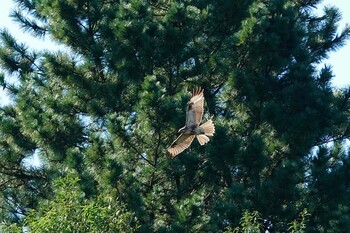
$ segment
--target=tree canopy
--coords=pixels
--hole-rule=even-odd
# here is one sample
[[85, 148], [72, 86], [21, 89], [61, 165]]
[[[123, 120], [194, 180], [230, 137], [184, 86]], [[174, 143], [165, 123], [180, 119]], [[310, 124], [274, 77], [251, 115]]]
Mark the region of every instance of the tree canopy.
[[[350, 227], [350, 161], [348, 149], [350, 101], [350, 88], [338, 89], [331, 86], [333, 74], [331, 66], [319, 67], [330, 52], [342, 46], [350, 36], [350, 27], [338, 28], [341, 12], [333, 6], [325, 7], [322, 15], [317, 15], [314, 10], [320, 0], [181, 0], [115, 0], [16, 0], [18, 7], [10, 13], [23, 30], [37, 37], [51, 36], [53, 40], [66, 48], [59, 51], [35, 51], [19, 42], [5, 29], [0, 30], [0, 84], [11, 96], [13, 103], [0, 107], [0, 216], [2, 229], [28, 229], [33, 232], [51, 231], [47, 226], [56, 226], [63, 232], [101, 231], [168, 232], [227, 232], [252, 219], [253, 225], [262, 232], [296, 232], [301, 218], [300, 229], [306, 232], [343, 232]], [[197, 87], [204, 88], [206, 120], [212, 117], [217, 131], [209, 143], [202, 147], [195, 141], [188, 150], [173, 159], [166, 158], [166, 149], [176, 136], [185, 119], [185, 107], [191, 90]], [[41, 166], [31, 166], [25, 161], [33, 156], [40, 158]], [[62, 222], [53, 216], [61, 216]]]

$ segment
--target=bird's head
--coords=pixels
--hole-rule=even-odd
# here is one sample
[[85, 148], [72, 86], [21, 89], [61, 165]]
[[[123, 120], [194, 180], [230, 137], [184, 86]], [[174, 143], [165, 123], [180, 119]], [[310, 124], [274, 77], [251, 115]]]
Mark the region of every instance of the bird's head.
[[188, 110], [192, 109], [194, 103], [190, 101], [187, 103], [187, 108]]
[[179, 133], [184, 133], [186, 130], [186, 126], [183, 127], [178, 130]]

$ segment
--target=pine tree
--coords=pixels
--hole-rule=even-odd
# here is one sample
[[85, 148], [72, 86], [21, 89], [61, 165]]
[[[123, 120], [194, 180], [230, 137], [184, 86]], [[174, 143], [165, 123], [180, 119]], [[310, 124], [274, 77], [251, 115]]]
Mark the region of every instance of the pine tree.
[[[53, 196], [56, 181], [68, 176], [77, 177], [79, 193], [84, 200], [78, 203], [90, 203], [104, 209], [97, 197], [108, 194], [131, 215], [131, 223], [137, 232], [221, 232], [238, 227], [243, 213], [258, 213], [263, 221], [262, 232], [286, 232], [304, 209], [309, 213], [304, 232], [342, 232], [350, 227], [349, 185], [350, 159], [344, 141], [350, 137], [348, 128], [350, 91], [346, 89], [339, 90], [331, 87], [332, 71], [329, 66], [317, 69], [330, 52], [342, 46], [350, 34], [350, 28], [346, 27], [338, 33], [339, 10], [333, 7], [326, 7], [322, 16], [315, 15], [312, 10], [321, 1], [249, 1], [237, 0], [165, 1], [45, 0], [15, 0], [19, 7], [11, 13], [24, 30], [38, 37], [49, 35], [67, 48], [59, 52], [35, 51], [18, 42], [4, 29], [0, 36], [0, 63], [5, 75], [17, 81], [9, 82], [1, 78], [1, 84], [12, 96], [13, 104], [1, 107], [0, 141], [1, 211], [2, 224], [17, 222], [19, 226], [26, 225], [25, 219], [37, 212], [38, 224], [45, 218], [47, 202], [58, 205]], [[187, 150], [172, 160], [165, 156], [166, 147], [176, 138], [178, 128], [183, 126], [188, 92], [199, 86], [204, 89], [206, 118], [213, 117], [217, 132], [208, 145], [202, 147], [195, 143]], [[36, 168], [26, 165], [24, 160], [35, 154], [43, 161], [42, 166]]]

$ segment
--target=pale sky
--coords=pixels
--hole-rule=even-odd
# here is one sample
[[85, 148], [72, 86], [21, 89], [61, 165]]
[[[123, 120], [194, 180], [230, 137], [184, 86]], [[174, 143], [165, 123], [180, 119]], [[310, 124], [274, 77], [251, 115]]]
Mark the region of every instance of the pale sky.
[[[11, 21], [11, 20], [8, 16], [11, 10], [11, 9], [15, 7], [12, 0], [0, 0], [0, 29], [7, 28], [8, 30], [17, 40], [26, 44], [32, 49], [36, 50], [49, 49], [56, 49], [60, 47], [48, 39], [45, 40], [32, 37], [27, 33], [23, 33], [17, 24]], [[344, 87], [350, 84], [350, 73], [349, 69], [350, 63], [350, 39], [345, 46], [336, 51], [331, 53], [328, 59], [323, 62], [326, 64], [332, 66], [335, 77], [334, 77], [332, 82], [333, 86], [338, 87]], [[350, 0], [324, 0], [322, 4], [329, 5], [334, 5], [338, 7], [342, 12], [343, 19], [340, 23], [340, 28], [342, 28], [346, 23], [350, 24]], [[9, 102], [5, 92], [0, 87], [0, 106]]]

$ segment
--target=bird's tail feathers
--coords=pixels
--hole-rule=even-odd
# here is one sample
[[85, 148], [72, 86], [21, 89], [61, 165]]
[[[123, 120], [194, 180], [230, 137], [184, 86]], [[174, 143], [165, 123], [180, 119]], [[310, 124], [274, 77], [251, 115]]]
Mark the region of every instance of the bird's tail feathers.
[[210, 119], [201, 125], [199, 126], [201, 127], [203, 131], [206, 136], [213, 136], [215, 132], [215, 127], [211, 119]]
[[203, 145], [209, 142], [209, 139], [206, 135], [202, 134], [198, 134], [200, 135], [196, 135], [196, 137], [200, 145]]

